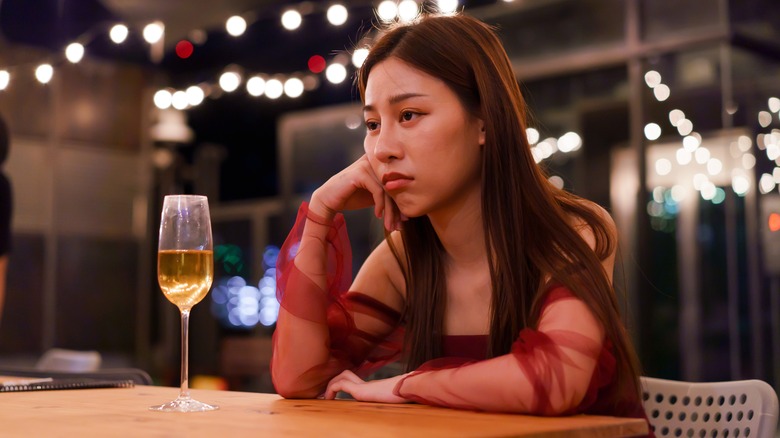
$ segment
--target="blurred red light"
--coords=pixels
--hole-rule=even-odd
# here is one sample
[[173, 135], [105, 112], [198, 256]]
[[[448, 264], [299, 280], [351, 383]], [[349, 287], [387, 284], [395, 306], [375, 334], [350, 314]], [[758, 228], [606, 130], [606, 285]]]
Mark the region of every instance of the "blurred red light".
[[193, 44], [186, 40], [180, 40], [176, 45], [175, 49], [176, 53], [180, 58], [185, 59], [189, 58], [192, 54], [194, 50]]
[[773, 213], [769, 215], [768, 224], [770, 231], [775, 232], [780, 230], [780, 214], [776, 213]]
[[325, 69], [326, 65], [326, 61], [322, 56], [318, 55], [314, 55], [309, 58], [308, 63], [308, 67], [311, 72], [316, 74], [321, 72]]

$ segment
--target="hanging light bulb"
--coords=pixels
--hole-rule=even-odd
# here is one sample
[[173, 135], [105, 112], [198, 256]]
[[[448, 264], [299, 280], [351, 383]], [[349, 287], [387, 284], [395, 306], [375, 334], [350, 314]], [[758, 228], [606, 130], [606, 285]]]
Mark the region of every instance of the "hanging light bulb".
[[338, 84], [342, 82], [346, 79], [347, 73], [346, 69], [343, 64], [338, 63], [334, 63], [326, 68], [326, 77], [330, 82], [334, 84]]
[[113, 26], [110, 30], [109, 34], [110, 38], [114, 43], [119, 44], [123, 43], [126, 39], [129, 33], [128, 28], [122, 24], [118, 24]]
[[458, 0], [438, 0], [437, 4], [439, 11], [443, 14], [452, 14], [456, 12], [458, 7]]
[[398, 16], [402, 22], [408, 22], [414, 20], [418, 16], [419, 12], [419, 8], [417, 3], [413, 0], [403, 0], [398, 6]]
[[83, 45], [79, 43], [72, 43], [67, 46], [65, 51], [66, 57], [71, 63], [78, 63], [83, 57], [85, 50]]
[[347, 8], [340, 4], [334, 4], [328, 8], [327, 13], [327, 18], [330, 23], [335, 26], [339, 26], [345, 23], [348, 17], [348, 13]]
[[254, 76], [248, 80], [246, 84], [247, 92], [251, 95], [257, 97], [263, 94], [265, 90], [266, 85], [266, 81], [262, 77], [258, 76]]
[[281, 20], [283, 27], [288, 30], [294, 30], [300, 27], [302, 20], [301, 14], [297, 11], [293, 10], [287, 10], [282, 14]]
[[247, 25], [245, 19], [240, 16], [231, 16], [226, 22], [226, 29], [229, 34], [235, 37], [242, 35], [246, 31]]
[[53, 75], [53, 67], [49, 64], [42, 64], [36, 68], [35, 73], [37, 80], [43, 84], [47, 84], [52, 79]]
[[304, 88], [304, 84], [300, 79], [296, 78], [289, 78], [284, 84], [284, 92], [288, 97], [292, 98], [296, 98], [302, 95]]
[[170, 107], [172, 103], [172, 93], [168, 90], [163, 89], [156, 92], [153, 97], [153, 101], [156, 107], [160, 109], [166, 109]]
[[381, 2], [377, 8], [377, 14], [382, 21], [388, 22], [393, 20], [397, 17], [398, 13], [398, 6], [395, 1], [390, 0], [386, 0]]
[[265, 93], [266, 96], [271, 99], [277, 99], [283, 94], [284, 90], [284, 86], [280, 80], [276, 79], [271, 79], [266, 82]]
[[173, 93], [171, 103], [173, 107], [178, 110], [182, 110], [188, 108], [188, 101], [187, 92], [179, 90]]
[[10, 80], [10, 74], [5, 70], [0, 70], [0, 90], [5, 90], [9, 84]]
[[186, 92], [188, 104], [190, 106], [195, 106], [201, 104], [205, 97], [205, 94], [202, 88], [196, 85], [194, 85], [187, 88]]
[[143, 36], [146, 42], [150, 44], [154, 44], [160, 41], [163, 36], [164, 32], [164, 28], [161, 22], [155, 22], [149, 24], [144, 27], [143, 32]]
[[222, 89], [227, 92], [231, 92], [236, 90], [240, 84], [241, 78], [239, 74], [235, 72], [230, 71], [222, 74], [219, 79], [219, 84]]
[[369, 53], [369, 50], [365, 48], [358, 48], [353, 52], [351, 60], [353, 64], [356, 68], [360, 68], [363, 64]]

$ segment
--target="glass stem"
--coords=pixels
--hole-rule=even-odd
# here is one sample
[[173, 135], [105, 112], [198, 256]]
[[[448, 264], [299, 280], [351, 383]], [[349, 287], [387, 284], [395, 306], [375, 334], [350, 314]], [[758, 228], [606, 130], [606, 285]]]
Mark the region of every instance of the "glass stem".
[[181, 381], [180, 386], [180, 393], [179, 398], [189, 399], [190, 395], [188, 383], [188, 327], [189, 323], [190, 309], [181, 310], [181, 372], [180, 377]]

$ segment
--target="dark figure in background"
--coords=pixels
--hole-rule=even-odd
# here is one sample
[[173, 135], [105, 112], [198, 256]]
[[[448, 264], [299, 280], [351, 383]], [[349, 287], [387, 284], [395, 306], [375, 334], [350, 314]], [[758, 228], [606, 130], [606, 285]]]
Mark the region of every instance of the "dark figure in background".
[[10, 144], [10, 137], [7, 126], [1, 114], [0, 116], [0, 323], [2, 320], [2, 313], [5, 300], [7, 270], [10, 250], [11, 248], [11, 221], [13, 200], [10, 181], [4, 173], [2, 168], [8, 156]]

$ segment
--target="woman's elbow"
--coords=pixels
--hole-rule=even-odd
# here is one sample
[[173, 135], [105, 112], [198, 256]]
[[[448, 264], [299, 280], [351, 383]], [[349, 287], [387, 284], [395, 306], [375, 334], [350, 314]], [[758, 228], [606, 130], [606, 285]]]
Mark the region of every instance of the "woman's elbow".
[[276, 393], [285, 398], [290, 399], [309, 399], [318, 397], [321, 392], [316, 388], [307, 388], [302, 384], [301, 379], [294, 376], [282, 376], [272, 372], [272, 382], [275, 389]]

